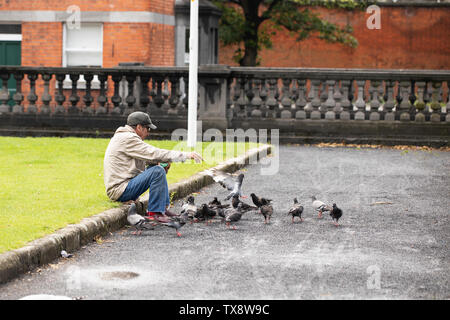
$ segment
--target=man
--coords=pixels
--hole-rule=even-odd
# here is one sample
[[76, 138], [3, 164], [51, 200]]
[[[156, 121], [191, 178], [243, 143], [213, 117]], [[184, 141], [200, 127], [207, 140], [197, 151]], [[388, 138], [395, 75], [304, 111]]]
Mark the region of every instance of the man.
[[117, 129], [106, 150], [104, 160], [104, 181], [107, 195], [111, 200], [125, 202], [132, 200], [136, 201], [145, 191], [149, 189], [149, 199], [147, 209], [147, 215], [160, 222], [168, 222], [171, 214], [167, 209], [170, 203], [166, 174], [167, 167], [157, 164], [161, 162], [167, 163], [180, 161], [184, 162], [187, 159], [193, 159], [198, 163], [203, 160], [201, 156], [194, 152], [183, 152], [160, 149], [148, 144], [143, 141], [149, 134], [150, 129], [156, 129], [148, 114], [138, 111], [130, 114], [127, 119], [127, 124]]

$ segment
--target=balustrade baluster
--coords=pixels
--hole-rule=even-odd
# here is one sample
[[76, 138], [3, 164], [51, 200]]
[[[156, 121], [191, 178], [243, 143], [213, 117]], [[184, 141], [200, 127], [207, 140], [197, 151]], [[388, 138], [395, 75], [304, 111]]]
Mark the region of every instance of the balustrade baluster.
[[366, 103], [364, 99], [364, 88], [366, 81], [364, 80], [358, 80], [356, 81], [358, 88], [358, 97], [355, 103], [357, 110], [355, 114], [355, 120], [365, 120], [366, 108]]
[[446, 81], [447, 89], [447, 98], [446, 111], [446, 115], [445, 120], [446, 122], [450, 122], [450, 81]]
[[282, 81], [283, 84], [282, 89], [281, 106], [282, 104], [283, 109], [281, 112], [281, 118], [291, 118], [293, 117], [292, 108], [293, 101], [290, 97], [290, 87], [292, 80], [287, 78], [283, 78]]
[[22, 81], [24, 78], [24, 74], [20, 72], [20, 73], [15, 72], [17, 73], [14, 73], [14, 77], [16, 81], [16, 92], [13, 96], [13, 100], [15, 101], [15, 105], [13, 106], [12, 111], [14, 113], [18, 113], [22, 114], [24, 112], [24, 108], [22, 105], [22, 101], [24, 100], [24, 96], [22, 93]]
[[112, 97], [111, 98], [111, 102], [112, 102], [114, 106], [112, 110], [111, 109], [111, 114], [116, 115], [121, 115], [122, 113], [121, 105], [122, 99], [119, 93], [120, 87], [120, 83], [123, 77], [122, 74], [112, 74], [112, 79], [114, 83], [114, 93]]
[[394, 93], [395, 81], [389, 81], [391, 80], [387, 81], [386, 82], [386, 89], [387, 99], [383, 106], [384, 120], [387, 121], [394, 121], [395, 119], [395, 114], [393, 111], [395, 104]]
[[311, 87], [310, 92], [312, 96], [312, 99], [310, 104], [311, 106], [311, 111], [310, 118], [315, 120], [317, 119], [321, 119], [321, 113], [319, 110], [320, 105], [321, 107], [321, 103], [320, 98], [318, 93], [319, 87], [321, 83], [321, 80], [311, 80]]
[[380, 120], [380, 114], [378, 110], [380, 106], [379, 95], [378, 97], [379, 92], [379, 88], [382, 82], [374, 80], [371, 80], [370, 83], [372, 90], [372, 98], [370, 102], [370, 111], [369, 120], [373, 121], [377, 121]]
[[399, 89], [401, 98], [401, 102], [398, 106], [397, 114], [399, 114], [399, 119], [402, 121], [408, 121], [411, 119], [410, 114], [410, 110], [412, 106], [409, 100], [409, 92], [410, 82], [408, 81], [401, 81], [399, 84]]
[[86, 82], [86, 89], [85, 94], [83, 97], [83, 101], [85, 105], [82, 111], [84, 115], [90, 115], [94, 114], [94, 111], [91, 105], [94, 99], [93, 98], [91, 94], [91, 83], [93, 79], [93, 75], [91, 74], [86, 74], [85, 73], [84, 78]]
[[415, 83], [417, 84], [417, 88], [418, 100], [417, 98], [416, 106], [417, 112], [415, 116], [415, 121], [418, 122], [423, 122], [425, 121], [425, 117], [424, 110], [425, 110], [424, 93], [426, 82], [422, 81]]
[[334, 99], [333, 89], [334, 89], [336, 82], [335, 80], [327, 80], [326, 83], [328, 88], [327, 99], [324, 103], [324, 105], [326, 108], [325, 119], [332, 120], [334, 120], [336, 116], [334, 109], [336, 105], [336, 101]]
[[125, 109], [123, 113], [124, 116], [127, 116], [136, 110], [134, 108], [136, 103], [136, 99], [134, 95], [134, 84], [136, 80], [136, 76], [133, 74], [127, 74], [126, 77], [128, 88], [128, 94], [125, 100], [126, 105]]
[[36, 94], [36, 79], [38, 78], [38, 74], [36, 73], [29, 73], [27, 76], [30, 82], [30, 91], [27, 97], [29, 104], [27, 108], [27, 113], [34, 114], [36, 114], [38, 110], [36, 104], [36, 100], [37, 102], [38, 98]]
[[168, 84], [168, 80], [166, 79], [164, 79], [162, 83], [162, 93], [163, 101], [164, 101], [161, 107], [162, 112], [166, 115], [169, 111], [170, 109], [170, 105], [168, 101], [170, 93], [169, 94]]
[[78, 114], [80, 110], [78, 109], [77, 105], [80, 99], [80, 98], [77, 93], [77, 83], [79, 79], [80, 75], [78, 74], [70, 74], [70, 78], [72, 82], [72, 90], [71, 94], [69, 98], [69, 102], [71, 103], [71, 106], [69, 106], [68, 111], [69, 114]]
[[341, 102], [343, 97], [342, 94], [340, 85], [340, 81], [336, 81], [336, 83], [334, 87], [334, 90], [333, 97], [335, 101], [335, 106], [333, 109], [333, 110], [337, 116], [339, 114], [342, 112], [342, 104]]
[[8, 85], [7, 83], [11, 74], [5, 72], [0, 74], [0, 78], [2, 79], [2, 90], [0, 94], [0, 99], [2, 103], [0, 106], [0, 113], [9, 113], [10, 111], [10, 107], [8, 103], [10, 97], [8, 89]]
[[307, 103], [305, 96], [306, 94], [306, 80], [304, 79], [300, 79], [302, 80], [297, 80], [298, 90], [298, 96], [296, 101], [295, 104], [297, 110], [295, 114], [295, 118], [298, 119], [306, 119], [306, 113], [304, 109]]
[[45, 73], [41, 75], [41, 76], [44, 81], [44, 92], [41, 98], [43, 104], [40, 109], [40, 114], [47, 114], [47, 115], [51, 113], [50, 103], [52, 99], [52, 97], [49, 92], [50, 83], [51, 77], [52, 79], [52, 74]]
[[350, 111], [353, 110], [353, 106], [351, 101], [350, 99], [351, 89], [353, 88], [352, 83], [354, 81], [348, 80], [342, 80], [341, 82], [343, 93], [343, 98], [341, 104], [342, 110], [339, 115], [340, 120], [350, 120]]
[[258, 79], [254, 79], [253, 85], [253, 90], [254, 92], [253, 97], [250, 104], [251, 104], [251, 117], [257, 118], [261, 118], [262, 117], [262, 113], [260, 109], [262, 105], [263, 102], [260, 96], [261, 86], [261, 79], [256, 78]]
[[64, 109], [63, 103], [65, 102], [66, 98], [63, 92], [63, 82], [66, 76], [65, 74], [56, 74], [55, 77], [57, 81], [58, 88], [57, 89], [57, 93], [55, 89], [55, 100], [57, 104], [54, 110], [54, 114], [65, 114], [66, 112], [65, 107]]
[[171, 92], [169, 100], [170, 109], [168, 110], [168, 114], [177, 115], [179, 110], [178, 109], [178, 105], [180, 101], [179, 78], [179, 76], [175, 75], [176, 76], [172, 76], [169, 78], [171, 85]]
[[108, 100], [105, 89], [105, 85], [108, 78], [108, 74], [100, 74], [99, 73], [98, 78], [100, 82], [100, 92], [98, 98], [97, 96], [97, 101], [99, 105], [96, 109], [95, 113], [99, 115], [103, 115], [107, 114], [106, 104]]
[[245, 89], [246, 79], [245, 77], [241, 77], [237, 79], [238, 84], [239, 96], [235, 103], [235, 108], [238, 107], [235, 111], [235, 115], [240, 118], [245, 118], [247, 114], [246, 113], [246, 107], [248, 103], [248, 99], [246, 95]]
[[[178, 114], [184, 116], [188, 114], [188, 100], [189, 102], [188, 93], [189, 84], [188, 81], [188, 76], [186, 75], [187, 76], [183, 76], [184, 88], [184, 99], [183, 97], [182, 102], [180, 105], [179, 111]], [[180, 93], [181, 95], [181, 92]]]
[[275, 118], [276, 116], [276, 109], [278, 105], [278, 102], [276, 98], [277, 86], [277, 79], [272, 78], [268, 80], [269, 86], [268, 98], [267, 99], [266, 105], [268, 109], [267, 110], [266, 117], [269, 118]]
[[433, 89], [431, 98], [431, 102], [430, 106], [431, 110], [430, 121], [433, 122], [440, 122], [441, 114], [440, 116], [441, 110], [441, 106], [439, 100], [439, 90], [442, 84], [441, 82], [433, 81], [432, 84]]
[[146, 74], [140, 76], [141, 84], [140, 104], [138, 107], [139, 111], [146, 112], [150, 112], [150, 110], [148, 110], [148, 106], [150, 102], [148, 84], [150, 80], [150, 75]]
[[153, 109], [152, 110], [152, 114], [161, 115], [163, 114], [161, 108], [164, 102], [164, 100], [162, 92], [162, 87], [164, 80], [164, 78], [160, 76], [155, 76], [152, 83], [154, 92], [152, 96], [153, 98], [152, 100], [155, 108]]

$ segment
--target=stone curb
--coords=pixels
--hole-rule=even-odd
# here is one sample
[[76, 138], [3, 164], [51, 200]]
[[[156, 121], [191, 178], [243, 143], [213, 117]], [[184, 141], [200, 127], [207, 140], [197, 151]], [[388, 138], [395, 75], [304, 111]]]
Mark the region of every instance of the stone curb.
[[[85, 245], [92, 242], [96, 237], [105, 235], [121, 228], [127, 223], [126, 218], [128, 206], [123, 204], [120, 208], [115, 208], [107, 210], [99, 214], [83, 219], [77, 224], [72, 224], [56, 231], [55, 233], [33, 241], [21, 248], [13, 250], [0, 254], [0, 283], [6, 282], [39, 266], [47, 264], [59, 258], [62, 250], [69, 252], [73, 252]], [[169, 186], [169, 191], [173, 196], [173, 200], [182, 198], [193, 192], [195, 192], [207, 185], [213, 183], [213, 179], [204, 172], [200, 172], [187, 179]], [[242, 156], [230, 159], [218, 165], [214, 168], [228, 172], [233, 172], [243, 167], [247, 164], [255, 164], [257, 160], [267, 156], [271, 151], [271, 145], [265, 145], [251, 150]], [[141, 196], [140, 201], [145, 203], [149, 200]]]

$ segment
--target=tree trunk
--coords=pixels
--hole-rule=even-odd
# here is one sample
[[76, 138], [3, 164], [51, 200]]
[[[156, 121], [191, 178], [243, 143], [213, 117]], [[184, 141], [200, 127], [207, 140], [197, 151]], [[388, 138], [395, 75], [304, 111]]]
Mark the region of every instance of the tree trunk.
[[245, 25], [245, 29], [243, 38], [244, 44], [244, 56], [239, 60], [240, 66], [256, 66], [257, 62], [258, 48], [258, 29], [261, 22], [262, 21], [258, 15], [259, 6], [262, 0], [241, 0], [241, 6], [243, 9], [246, 21]]

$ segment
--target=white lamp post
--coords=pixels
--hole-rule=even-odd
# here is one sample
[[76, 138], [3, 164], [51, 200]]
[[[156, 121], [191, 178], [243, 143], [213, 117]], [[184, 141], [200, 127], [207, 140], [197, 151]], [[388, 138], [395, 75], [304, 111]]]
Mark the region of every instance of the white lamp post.
[[190, 29], [189, 50], [190, 48], [189, 57], [189, 85], [188, 92], [189, 96], [188, 103], [188, 139], [187, 141], [188, 147], [196, 147], [197, 129], [197, 111], [198, 89], [198, 22], [199, 0], [191, 0], [190, 7]]

